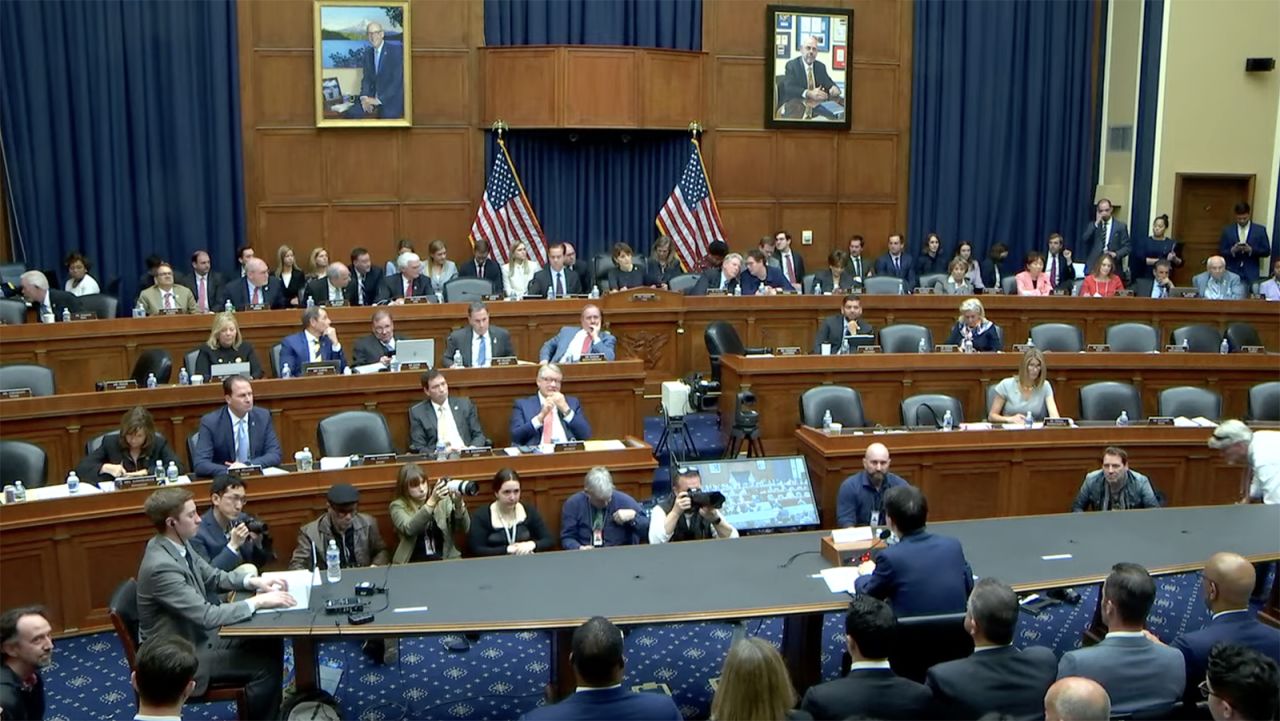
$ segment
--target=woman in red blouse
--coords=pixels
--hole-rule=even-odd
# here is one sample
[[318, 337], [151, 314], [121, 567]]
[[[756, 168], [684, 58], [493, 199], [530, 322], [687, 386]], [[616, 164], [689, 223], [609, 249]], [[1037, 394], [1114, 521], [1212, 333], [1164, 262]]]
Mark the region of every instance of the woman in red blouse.
[[1080, 296], [1099, 297], [1109, 297], [1114, 296], [1124, 288], [1123, 282], [1115, 272], [1115, 261], [1110, 255], [1104, 255], [1097, 263], [1094, 273], [1085, 278], [1081, 287]]

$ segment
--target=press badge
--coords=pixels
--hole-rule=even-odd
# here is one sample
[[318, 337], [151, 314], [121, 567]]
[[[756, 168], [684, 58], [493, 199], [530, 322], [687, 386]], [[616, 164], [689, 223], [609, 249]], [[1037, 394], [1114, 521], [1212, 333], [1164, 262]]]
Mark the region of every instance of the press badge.
[[881, 525], [880, 520], [881, 513], [877, 510], [872, 512], [870, 516], [870, 521], [869, 525], [873, 526], [877, 526]]
[[592, 531], [592, 547], [603, 547], [603, 529], [597, 528]]

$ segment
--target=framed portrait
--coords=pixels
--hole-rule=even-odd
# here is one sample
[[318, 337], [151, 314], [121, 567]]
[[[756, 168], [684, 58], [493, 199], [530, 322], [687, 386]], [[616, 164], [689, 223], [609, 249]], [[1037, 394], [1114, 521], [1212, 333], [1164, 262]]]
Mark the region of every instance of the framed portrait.
[[[846, 110], [852, 95], [850, 64], [853, 10], [794, 6], [768, 5], [766, 9], [765, 126], [773, 128], [850, 129], [851, 113]], [[782, 17], [788, 18], [784, 29]]]
[[409, 1], [317, 0], [314, 9], [315, 74], [313, 90], [316, 104], [316, 126], [323, 127], [410, 126], [412, 121], [411, 88], [410, 7]]

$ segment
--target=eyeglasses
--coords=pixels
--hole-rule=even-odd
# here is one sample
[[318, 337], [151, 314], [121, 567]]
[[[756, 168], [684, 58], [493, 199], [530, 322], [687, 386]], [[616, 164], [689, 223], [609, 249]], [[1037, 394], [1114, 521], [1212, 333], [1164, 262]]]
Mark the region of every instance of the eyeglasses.
[[1198, 688], [1204, 699], [1207, 699], [1211, 696], [1217, 695], [1210, 688], [1207, 678], [1198, 684]]

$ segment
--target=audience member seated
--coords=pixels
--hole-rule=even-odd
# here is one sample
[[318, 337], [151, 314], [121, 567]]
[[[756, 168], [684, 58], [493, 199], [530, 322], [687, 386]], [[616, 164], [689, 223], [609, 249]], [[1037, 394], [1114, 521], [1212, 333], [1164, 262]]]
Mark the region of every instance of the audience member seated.
[[1109, 446], [1103, 452], [1101, 469], [1090, 472], [1085, 477], [1072, 507], [1072, 512], [1121, 510], [1149, 508], [1159, 508], [1161, 504], [1157, 498], [1148, 477], [1129, 468], [1127, 452], [1118, 446]]
[[241, 244], [236, 250], [237, 265], [238, 275], [242, 278], [246, 276], [247, 270], [246, 266], [249, 260], [255, 257], [255, 250], [250, 244]]
[[847, 268], [855, 285], [860, 285], [868, 277], [874, 275], [874, 263], [868, 258], [864, 258], [862, 254], [864, 249], [864, 237], [855, 233], [848, 242], [847, 263]]
[[1258, 260], [1270, 256], [1271, 250], [1266, 227], [1251, 222], [1251, 206], [1246, 202], [1240, 202], [1235, 205], [1235, 223], [1224, 227], [1219, 240], [1219, 254], [1226, 259], [1227, 270], [1239, 277], [1246, 286], [1259, 278], [1259, 267]]
[[213, 380], [212, 367], [216, 365], [247, 362], [249, 366], [249, 376], [255, 380], [263, 377], [264, 373], [253, 346], [243, 339], [235, 313], [219, 312], [214, 317], [209, 339], [198, 348], [198, 352], [192, 374], [201, 376], [207, 381]]
[[931, 274], [946, 273], [949, 259], [942, 254], [940, 235], [931, 232], [927, 235], [923, 251], [916, 259], [915, 271], [918, 278]]
[[1166, 235], [1169, 227], [1169, 219], [1168, 215], [1163, 214], [1156, 217], [1152, 226], [1152, 233], [1145, 241], [1143, 252], [1143, 262], [1139, 264], [1135, 271], [1132, 267], [1134, 278], [1149, 278], [1153, 273], [1156, 265], [1160, 260], [1164, 260], [1173, 268], [1181, 268], [1185, 262], [1181, 256], [1183, 244]]
[[1206, 271], [1193, 276], [1192, 282], [1200, 297], [1211, 300], [1238, 300], [1246, 298], [1246, 287], [1239, 276], [1227, 269], [1226, 262], [1222, 256], [1211, 256], [1206, 263]]
[[616, 337], [607, 331], [602, 330], [602, 313], [597, 305], [587, 304], [581, 310], [579, 327], [566, 326], [561, 328], [557, 335], [546, 341], [542, 346], [539, 353], [540, 362], [544, 364], [549, 362], [570, 363], [579, 361], [588, 354], [601, 354], [605, 360], [612, 361], [616, 359]]
[[[240, 310], [253, 306], [260, 306], [271, 309], [281, 309], [286, 306], [280, 280], [270, 275], [265, 261], [257, 258], [249, 258], [245, 265], [245, 277], [231, 280], [221, 291], [220, 301], [223, 306], [229, 300], [233, 309]], [[219, 310], [222, 305], [213, 309]]]
[[335, 328], [331, 324], [325, 307], [317, 306], [304, 309], [301, 315], [302, 331], [283, 337], [280, 358], [281, 370], [287, 365], [292, 375], [299, 378], [302, 374], [304, 366], [310, 363], [335, 361], [338, 367], [338, 372], [342, 372], [346, 367], [345, 356]]
[[705, 255], [699, 259], [693, 272], [702, 272], [709, 269], [721, 267], [730, 252], [727, 243], [722, 240], [713, 240], [707, 246]]
[[764, 235], [759, 239], [757, 248], [763, 256], [766, 265], [775, 268], [781, 268], [779, 260], [775, 255], [775, 235]]
[[768, 265], [764, 254], [758, 250], [753, 250], [746, 257], [746, 273], [741, 274], [740, 278], [742, 295], [776, 295], [779, 291], [792, 292], [796, 290], [785, 278], [780, 269]]
[[1272, 269], [1272, 276], [1261, 284], [1259, 288], [1259, 293], [1264, 300], [1271, 301], [1280, 301], [1280, 258], [1273, 260]]
[[[608, 270], [607, 279], [610, 290], [615, 292], [626, 289], [658, 285], [657, 281], [648, 274], [647, 267], [637, 266], [634, 261], [633, 249], [627, 244], [620, 242], [613, 246], [611, 254], [615, 267]], [[595, 286], [594, 279], [592, 285]]]
[[1080, 675], [1096, 681], [1105, 688], [1112, 704], [1112, 712], [1118, 714], [1169, 709], [1182, 698], [1185, 681], [1185, 666], [1180, 652], [1148, 637], [1143, 628], [1156, 596], [1156, 584], [1144, 567], [1132, 563], [1116, 563], [1104, 582], [1101, 592], [1101, 615], [1108, 632], [1103, 640], [1095, 645], [1067, 652], [1059, 662], [1058, 679]]
[[1003, 265], [1009, 254], [1008, 247], [1004, 243], [996, 242], [989, 248], [987, 258], [978, 264], [978, 269], [982, 288], [994, 289], [998, 292], [1002, 292], [1003, 280], [1005, 273]]
[[482, 431], [475, 405], [467, 398], [450, 396], [446, 377], [437, 369], [432, 369], [420, 375], [420, 383], [426, 399], [412, 406], [409, 411], [410, 431], [410, 451], [414, 453], [433, 453], [442, 447], [450, 453], [466, 448], [490, 446], [491, 442]]
[[418, 255], [412, 252], [406, 252], [397, 257], [399, 272], [386, 275], [378, 292], [376, 304], [404, 304], [405, 298], [434, 296], [434, 289], [432, 283], [423, 273], [424, 267]]
[[841, 483], [837, 498], [837, 526], [843, 528], [858, 526], [885, 526], [887, 522], [884, 512], [884, 495], [889, 489], [909, 485], [905, 479], [889, 471], [891, 463], [890, 452], [883, 443], [871, 443], [866, 449], [862, 463], [864, 470], [848, 477]]
[[163, 436], [157, 435], [152, 414], [140, 405], [123, 412], [118, 433], [115, 437], [104, 437], [99, 447], [88, 453], [78, 465], [76, 471], [81, 480], [91, 483], [154, 474], [157, 461], [161, 462], [166, 469], [173, 462], [182, 474], [185, 467]]
[[411, 240], [401, 238], [397, 242], [397, 246], [391, 260], [386, 263], [384, 269], [384, 278], [395, 274], [400, 271], [400, 258], [407, 253], [416, 253], [416, 250]]
[[184, 286], [175, 284], [173, 267], [167, 263], [161, 263], [156, 269], [154, 277], [155, 284], [141, 291], [137, 302], [149, 317], [163, 312], [180, 313], [194, 313], [198, 310], [194, 296], [189, 289]]
[[266, 467], [277, 466], [281, 461], [281, 449], [274, 430], [270, 412], [254, 405], [252, 384], [247, 377], [237, 375], [225, 378], [222, 383], [226, 407], [208, 413], [201, 419], [193, 469], [198, 476], [211, 477], [224, 473], [227, 468], [255, 465]]
[[954, 257], [949, 263], [947, 277], [936, 282], [934, 287], [935, 293], [947, 295], [973, 295], [974, 287], [969, 275], [970, 267], [969, 262], [959, 257]]
[[819, 721], [836, 721], [849, 718], [881, 719], [891, 721], [896, 719], [911, 720], [927, 718], [931, 712], [932, 696], [928, 688], [914, 681], [899, 677], [892, 671], [888, 658], [894, 645], [897, 625], [893, 610], [882, 601], [867, 595], [853, 595], [845, 623], [847, 649], [853, 661], [847, 676], [810, 687], [804, 695], [800, 708]]
[[888, 239], [888, 251], [875, 262], [875, 274], [879, 276], [896, 277], [903, 281], [904, 292], [908, 292], [917, 285], [915, 261], [910, 255], [905, 253], [905, 243], [902, 235], [896, 233], [890, 235]]
[[682, 274], [684, 270], [674, 250], [674, 245], [671, 239], [665, 235], [661, 235], [654, 242], [650, 256], [647, 262], [646, 270], [650, 279], [662, 288], [668, 288], [670, 280], [676, 276]]
[[356, 340], [354, 348], [354, 363], [357, 367], [377, 363], [383, 366], [378, 370], [389, 370], [396, 353], [397, 342], [405, 339], [402, 334], [396, 333], [390, 312], [384, 308], [380, 308], [372, 314], [371, 333]]
[[304, 291], [305, 303], [320, 306], [340, 306], [349, 304], [351, 275], [347, 266], [339, 262], [334, 262], [327, 265], [324, 277], [309, 281], [306, 285]]
[[1109, 254], [1100, 259], [1094, 266], [1093, 272], [1085, 277], [1081, 286], [1079, 295], [1083, 297], [1113, 297], [1124, 289], [1124, 284], [1119, 275], [1115, 273], [1115, 262]]
[[856, 282], [852, 274], [847, 269], [847, 253], [838, 249], [832, 251], [827, 257], [827, 268], [816, 272], [813, 278], [813, 289], [815, 293], [821, 292], [826, 294], [839, 295], [853, 289]]
[[1000, 352], [1003, 348], [1003, 340], [1000, 328], [986, 318], [984, 306], [978, 298], [969, 298], [962, 302], [959, 309], [961, 314], [952, 328], [946, 344], [955, 345], [968, 352]]
[[591, 428], [579, 401], [576, 397], [563, 395], [560, 390], [564, 374], [556, 363], [549, 363], [540, 367], [536, 378], [538, 392], [532, 396], [514, 400], [510, 424], [510, 434], [512, 445], [524, 445], [547, 444], [591, 439]]
[[673, 483], [671, 495], [655, 506], [650, 521], [648, 539], [650, 544], [695, 540], [737, 538], [739, 533], [718, 510], [705, 503], [694, 505], [692, 495], [701, 495], [702, 484], [700, 473], [696, 468], [680, 468]]
[[101, 292], [99, 284], [89, 272], [91, 264], [87, 257], [78, 252], [74, 251], [64, 259], [64, 266], [68, 272], [68, 277], [64, 285], [64, 290], [76, 296], [93, 295]]
[[683, 716], [669, 695], [632, 691], [624, 686], [625, 657], [623, 633], [606, 618], [595, 616], [575, 629], [571, 639], [570, 658], [577, 684], [575, 693], [558, 703], [534, 708], [522, 717], [526, 721], [595, 721], [601, 719], [613, 719], [619, 721], [683, 721]]
[[193, 693], [199, 662], [192, 642], [177, 636], [170, 635], [153, 639], [138, 650], [135, 663], [135, 669], [131, 674], [131, 684], [137, 696], [137, 714], [134, 721], [167, 721], [180, 719], [182, 706]]
[[286, 307], [299, 307], [304, 301], [303, 294], [307, 284], [305, 273], [297, 265], [295, 253], [289, 245], [280, 245], [277, 251], [277, 264], [272, 275], [280, 281]]
[[0, 615], [0, 657], [4, 658], [0, 666], [0, 717], [6, 721], [19, 720], [41, 721], [45, 716], [45, 697], [42, 671], [51, 665], [54, 646], [52, 628], [42, 607], [28, 606], [8, 609]]
[[350, 256], [352, 277], [352, 282], [349, 287], [349, 296], [351, 304], [361, 306], [374, 305], [376, 301], [385, 276], [384, 270], [380, 267], [374, 267], [368, 250], [362, 247], [357, 247], [352, 249]]
[[983, 284], [981, 270], [979, 260], [973, 255], [973, 244], [966, 240], [959, 243], [953, 255], [952, 260], [959, 259], [965, 261], [968, 268], [967, 277], [972, 287], [979, 290], [983, 288]]
[[484, 237], [473, 240], [473, 255], [472, 259], [462, 263], [457, 269], [457, 277], [475, 277], [490, 281], [493, 294], [502, 294], [504, 289], [503, 272], [500, 264], [490, 258], [490, 250], [488, 241]]
[[518, 474], [513, 468], [503, 468], [496, 473], [491, 484], [495, 500], [491, 503], [476, 510], [472, 517], [468, 539], [470, 552], [477, 556], [527, 555], [553, 549], [554, 541], [535, 505], [521, 502], [521, 482]]
[[1104, 255], [1112, 258], [1116, 276], [1123, 262], [1131, 254], [1132, 245], [1129, 231], [1125, 223], [1112, 217], [1113, 207], [1109, 199], [1101, 198], [1095, 206], [1095, 218], [1083, 231], [1076, 247], [1087, 249], [1086, 262], [1087, 269], [1094, 270]]
[[442, 477], [432, 483], [417, 463], [405, 463], [398, 472], [394, 498], [389, 505], [389, 515], [398, 537], [398, 544], [391, 561], [394, 564], [421, 562], [460, 558], [461, 554], [455, 545], [454, 538], [469, 532], [471, 520], [462, 492], [448, 489], [449, 479]]
[[778, 265], [788, 283], [797, 291], [802, 290], [802, 281], [805, 274], [805, 264], [803, 256], [793, 251], [792, 238], [788, 232], [779, 230], [774, 236], [774, 258], [778, 260]]
[[310, 267], [308, 273], [308, 278], [312, 280], [324, 279], [326, 275], [328, 266], [330, 262], [328, 253], [326, 248], [321, 247], [315, 247], [310, 254]]
[[[147, 498], [143, 510], [157, 532], [147, 544], [137, 576], [137, 599], [141, 648], [151, 640], [174, 635], [190, 640], [195, 647], [199, 664], [193, 695], [204, 695], [210, 681], [245, 683], [248, 719], [278, 719], [281, 700], [283, 651], [280, 639], [263, 637], [232, 639], [219, 637], [219, 628], [247, 620], [259, 609], [287, 608], [296, 605], [283, 580], [268, 580], [245, 572], [231, 573], [211, 567], [189, 544], [199, 527], [199, 516], [190, 490], [170, 487], [156, 490]], [[208, 602], [207, 595], [235, 590], [256, 591], [233, 603]]]
[[642, 507], [630, 495], [615, 489], [609, 469], [598, 465], [588, 471], [584, 480], [584, 490], [569, 497], [563, 504], [561, 518], [561, 547], [566, 550], [588, 550], [598, 547], [640, 544], [648, 541], [650, 518]]
[[1232, 644], [1219, 644], [1210, 652], [1207, 671], [1199, 689], [1207, 700], [1211, 716], [1217, 721], [1233, 721], [1237, 719], [1248, 721], [1262, 721], [1276, 718], [1280, 701], [1280, 673], [1275, 662], [1251, 649]]
[[41, 271], [31, 270], [23, 273], [20, 277], [20, 293], [27, 302], [35, 307], [41, 323], [61, 322], [64, 309], [74, 314], [82, 310], [78, 297], [65, 291], [50, 288], [46, 277]]
[[995, 396], [987, 419], [993, 423], [1011, 423], [1022, 424], [1031, 419], [1060, 418], [1052, 387], [1046, 378], [1047, 370], [1044, 354], [1037, 348], [1029, 348], [1023, 355], [1017, 375], [1003, 379], [995, 387]]
[[1175, 286], [1170, 278], [1171, 268], [1169, 261], [1162, 259], [1153, 264], [1151, 273], [1152, 277], [1136, 279], [1134, 288], [1135, 296], [1141, 298], [1167, 298]]
[[795, 709], [797, 697], [784, 661], [772, 643], [760, 637], [744, 637], [732, 643], [726, 656], [711, 705], [711, 717], [720, 721], [796, 721], [813, 719], [808, 713]]
[[490, 325], [490, 315], [484, 302], [475, 301], [468, 306], [468, 326], [453, 331], [448, 337], [442, 359], [442, 366], [451, 368], [454, 363], [454, 355], [460, 353], [463, 367], [490, 367], [494, 357], [512, 357], [516, 355], [508, 331], [500, 327]]
[[885, 514], [891, 534], [899, 541], [883, 549], [874, 561], [867, 561], [859, 569], [860, 574], [855, 583], [856, 592], [887, 601], [899, 617], [961, 612], [965, 607], [968, 596], [973, 587], [973, 575], [959, 542], [954, 538], [932, 534], [926, 530], [928, 507], [926, 498], [919, 490], [909, 485], [889, 489], [884, 496]]
[[1026, 255], [1024, 262], [1025, 266], [1023, 271], [1016, 274], [1015, 279], [1018, 295], [1023, 296], [1047, 296], [1052, 292], [1053, 285], [1048, 275], [1044, 270], [1044, 262], [1039, 253], [1032, 251]]
[[519, 297], [524, 295], [535, 275], [541, 270], [541, 266], [530, 258], [530, 252], [526, 241], [520, 240], [513, 245], [509, 262], [501, 266], [503, 280], [504, 294], [509, 297], [513, 295]]
[[813, 350], [813, 354], [820, 354], [823, 344], [830, 344], [832, 354], [839, 353], [846, 337], [856, 335], [874, 335], [874, 328], [862, 319], [862, 310], [860, 296], [851, 294], [844, 297], [840, 313], [830, 316], [820, 324]]
[[1106, 690], [1097, 682], [1087, 678], [1075, 676], [1058, 679], [1049, 689], [1044, 698], [1044, 721], [1108, 721], [1111, 717], [1111, 705]]
[[533, 298], [546, 298], [549, 291], [557, 298], [567, 295], [581, 294], [585, 292], [582, 287], [580, 275], [571, 268], [566, 258], [567, 243], [552, 243], [547, 249], [548, 265], [534, 273], [525, 291], [526, 295]]
[[1046, 271], [1054, 290], [1060, 290], [1070, 294], [1075, 278], [1075, 270], [1071, 251], [1063, 247], [1064, 242], [1061, 233], [1054, 232], [1049, 235], [1047, 243], [1047, 250], [1045, 258]]
[[975, 641], [974, 653], [966, 658], [940, 663], [927, 671], [926, 685], [932, 692], [936, 717], [951, 719], [976, 719], [992, 713], [1017, 719], [1035, 719], [1042, 713], [1044, 696], [1055, 680], [1058, 661], [1052, 650], [1041, 646], [1015, 647], [1013, 641], [1020, 610], [1018, 597], [1011, 587], [991, 577], [977, 581], [968, 601], [964, 627]]
[[718, 290], [730, 294], [740, 293], [743, 281], [741, 277], [743, 260], [742, 256], [737, 253], [730, 253], [724, 257], [719, 265], [704, 270], [697, 282], [687, 294], [691, 296], [706, 296], [710, 290]]
[[224, 306], [220, 296], [221, 290], [225, 285], [225, 280], [221, 273], [211, 270], [211, 262], [209, 254], [204, 250], [196, 250], [191, 257], [191, 275], [182, 277], [181, 282], [192, 291], [197, 303], [197, 307], [200, 312], [207, 312], [219, 310]]
[[247, 481], [224, 473], [214, 477], [210, 487], [211, 507], [201, 516], [199, 528], [191, 541], [192, 548], [215, 568], [229, 572], [237, 570], [244, 564], [253, 565], [252, 576], [276, 558], [274, 550], [268, 546], [263, 533], [250, 531], [247, 522], [253, 518], [244, 510], [247, 499]]

